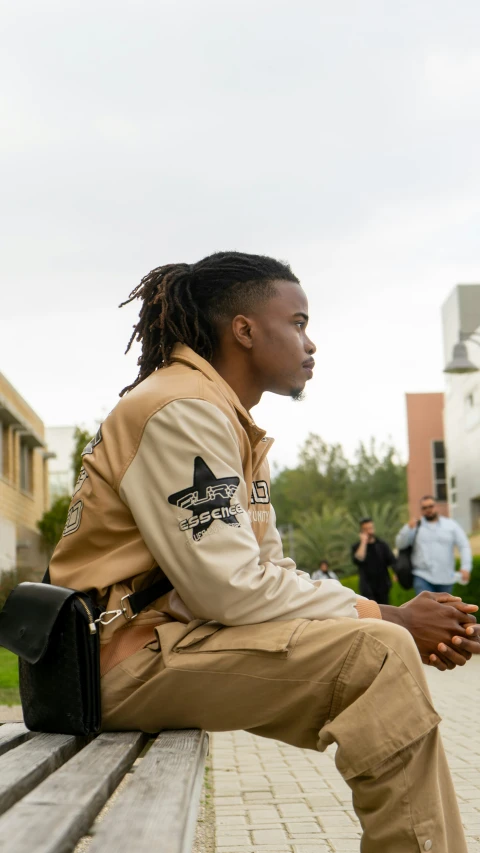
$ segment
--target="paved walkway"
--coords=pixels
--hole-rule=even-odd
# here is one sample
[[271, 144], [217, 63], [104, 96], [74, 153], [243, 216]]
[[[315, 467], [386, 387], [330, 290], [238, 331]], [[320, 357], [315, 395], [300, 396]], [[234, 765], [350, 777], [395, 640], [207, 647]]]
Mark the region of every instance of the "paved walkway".
[[[301, 750], [241, 732], [216, 734], [212, 735], [212, 756], [216, 833], [216, 853], [352, 853], [360, 849], [360, 828], [352, 808], [350, 790], [335, 768], [333, 746], [321, 755], [309, 750]], [[436, 706], [443, 718], [442, 731], [456, 788], [469, 845], [469, 853], [480, 853], [480, 660], [476, 659], [463, 668], [444, 673], [431, 669], [427, 671]]]

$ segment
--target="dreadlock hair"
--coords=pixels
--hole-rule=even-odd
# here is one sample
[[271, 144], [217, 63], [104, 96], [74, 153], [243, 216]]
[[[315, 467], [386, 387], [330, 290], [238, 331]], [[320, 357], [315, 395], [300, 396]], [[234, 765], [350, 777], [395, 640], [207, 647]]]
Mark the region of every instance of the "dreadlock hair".
[[136, 380], [121, 391], [120, 396], [131, 390], [154, 371], [169, 364], [173, 348], [177, 342], [187, 345], [206, 360], [211, 361], [218, 343], [218, 327], [238, 314], [249, 311], [258, 301], [270, 298], [275, 292], [273, 283], [276, 279], [299, 283], [289, 265], [268, 257], [237, 252], [217, 252], [194, 264], [172, 264], [161, 266], [148, 273], [120, 306], [121, 307], [137, 299], [141, 300], [140, 314], [126, 349], [127, 354], [134, 340], [141, 343], [142, 350], [138, 361], [139, 371]]

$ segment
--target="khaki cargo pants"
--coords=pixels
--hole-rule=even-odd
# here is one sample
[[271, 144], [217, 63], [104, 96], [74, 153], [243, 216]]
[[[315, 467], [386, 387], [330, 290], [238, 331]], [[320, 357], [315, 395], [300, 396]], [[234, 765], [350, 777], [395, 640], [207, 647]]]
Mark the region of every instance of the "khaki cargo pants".
[[409, 632], [382, 620], [342, 618], [322, 621], [296, 620], [226, 628], [214, 623], [167, 624], [157, 628], [158, 640], [116, 666], [102, 678], [103, 723], [106, 730], [142, 729], [152, 733], [164, 728], [201, 728], [212, 731], [242, 729], [304, 748], [324, 750], [328, 744], [337, 743], [336, 766], [353, 791], [353, 805], [363, 828], [362, 853], [463, 853], [467, 851], [454, 791], [438, 730], [439, 717], [432, 706], [420, 658]]

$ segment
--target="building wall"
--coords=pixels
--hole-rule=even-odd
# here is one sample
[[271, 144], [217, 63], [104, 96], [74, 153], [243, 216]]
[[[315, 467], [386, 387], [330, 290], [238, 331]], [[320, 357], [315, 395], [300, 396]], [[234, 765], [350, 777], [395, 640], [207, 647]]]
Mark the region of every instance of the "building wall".
[[[480, 372], [460, 375], [446, 375], [445, 410], [444, 414], [445, 436], [449, 466], [449, 491], [451, 514], [461, 525], [467, 533], [480, 530]], [[460, 332], [471, 334], [477, 332], [480, 338], [480, 285], [457, 285], [451, 293], [442, 308], [442, 317], [445, 364], [451, 360], [453, 346], [458, 341]], [[472, 342], [467, 342], [468, 358], [480, 368], [480, 347]]]
[[[409, 461], [407, 467], [408, 496], [410, 517], [419, 517], [419, 505], [422, 497], [427, 494], [432, 494], [437, 499], [435, 473], [434, 442], [444, 442], [444, 434], [443, 417], [444, 397], [443, 393], [406, 394], [408, 438], [409, 448]], [[449, 512], [447, 501], [437, 500], [440, 513], [448, 516]], [[438, 467], [437, 473], [441, 473]]]
[[42, 421], [5, 377], [0, 375], [0, 570], [13, 568], [13, 564], [20, 568], [44, 569], [46, 559], [36, 524], [48, 507], [48, 463], [45, 457], [44, 426]]

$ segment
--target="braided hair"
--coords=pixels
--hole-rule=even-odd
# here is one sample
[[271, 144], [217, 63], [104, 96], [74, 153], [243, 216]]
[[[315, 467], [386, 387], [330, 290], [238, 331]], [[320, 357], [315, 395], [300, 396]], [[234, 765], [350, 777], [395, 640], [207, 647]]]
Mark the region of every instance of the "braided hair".
[[121, 391], [120, 396], [131, 390], [154, 371], [170, 363], [172, 351], [176, 343], [186, 344], [206, 360], [211, 361], [218, 344], [218, 327], [238, 314], [250, 311], [258, 301], [267, 299], [274, 295], [274, 281], [283, 280], [299, 283], [289, 265], [266, 256], [232, 252], [217, 252], [193, 264], [168, 264], [154, 269], [145, 276], [120, 307], [138, 299], [142, 302], [138, 321], [134, 327], [126, 351], [129, 351], [134, 340], [141, 343], [142, 351], [138, 361], [139, 371], [136, 380]]

